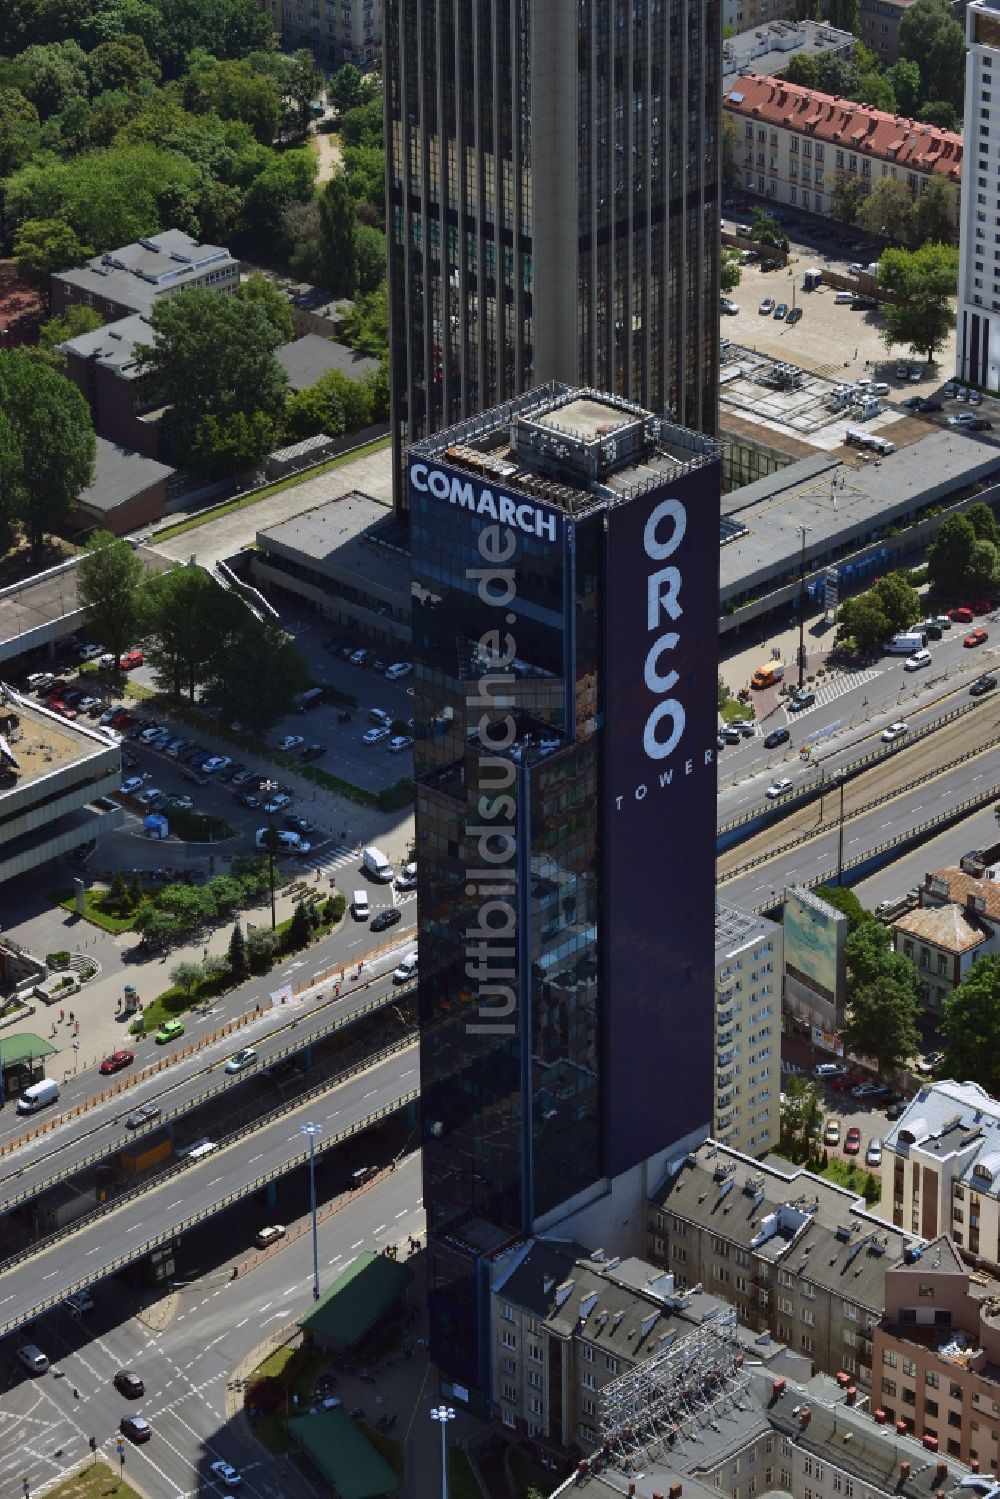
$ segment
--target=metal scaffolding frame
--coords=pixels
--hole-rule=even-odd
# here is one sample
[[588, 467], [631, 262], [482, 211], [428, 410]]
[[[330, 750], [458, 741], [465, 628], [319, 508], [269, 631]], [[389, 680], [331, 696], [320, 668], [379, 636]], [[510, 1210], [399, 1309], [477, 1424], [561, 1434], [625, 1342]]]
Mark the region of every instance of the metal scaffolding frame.
[[699, 1327], [681, 1339], [673, 1329], [665, 1335], [661, 1350], [606, 1386], [600, 1393], [599, 1418], [603, 1449], [607, 1457], [628, 1471], [647, 1466], [686, 1438], [701, 1440], [699, 1432], [705, 1428], [718, 1429], [719, 1419], [748, 1406], [749, 1373], [737, 1340], [739, 1312], [735, 1309], [710, 1313]]

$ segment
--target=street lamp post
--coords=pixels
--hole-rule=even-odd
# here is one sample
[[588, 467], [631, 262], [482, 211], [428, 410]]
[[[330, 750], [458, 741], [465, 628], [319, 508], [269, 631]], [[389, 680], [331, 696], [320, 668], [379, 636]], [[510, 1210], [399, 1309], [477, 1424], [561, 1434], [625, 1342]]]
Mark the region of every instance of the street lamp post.
[[798, 528], [801, 536], [800, 568], [799, 615], [799, 642], [798, 685], [799, 689], [803, 688], [805, 659], [804, 642], [805, 588], [805, 554], [806, 534], [811, 528], [801, 523]]
[[838, 844], [837, 879], [837, 886], [842, 887], [843, 853], [844, 798], [845, 778], [841, 773], [838, 778], [840, 796], [839, 803]]
[[[268, 841], [269, 884], [271, 913], [271, 925], [272, 933], [276, 928], [275, 886], [274, 879], [273, 813], [268, 810]], [[261, 783], [260, 789], [265, 797], [265, 806], [270, 807], [271, 799], [277, 788], [277, 783], [272, 780], [266, 780]]]
[[313, 1289], [314, 1302], [320, 1298], [318, 1238], [317, 1204], [315, 1178], [315, 1138], [322, 1133], [322, 1126], [309, 1122], [300, 1126], [299, 1133], [308, 1137], [309, 1142], [311, 1213], [312, 1227], [313, 1267], [314, 1278]]
[[431, 1409], [430, 1414], [431, 1418], [439, 1423], [441, 1438], [441, 1489], [442, 1499], [448, 1499], [447, 1453], [446, 1446], [446, 1430], [448, 1422], [455, 1419], [456, 1413], [453, 1407], [442, 1405]]

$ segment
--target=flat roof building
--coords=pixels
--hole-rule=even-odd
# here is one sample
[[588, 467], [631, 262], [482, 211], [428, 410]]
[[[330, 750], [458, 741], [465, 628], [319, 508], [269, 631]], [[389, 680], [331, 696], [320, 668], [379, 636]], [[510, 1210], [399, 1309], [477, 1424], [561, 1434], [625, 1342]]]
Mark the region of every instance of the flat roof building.
[[856, 40], [852, 32], [809, 19], [795, 21], [783, 18], [772, 18], [755, 23], [746, 21], [736, 34], [725, 38], [723, 42], [723, 69], [724, 87], [736, 86], [735, 77], [745, 71], [767, 76], [781, 72], [795, 58], [803, 55], [815, 58], [830, 54], [847, 59], [852, 57]]
[[98, 728], [69, 721], [25, 697], [0, 680], [0, 882], [26, 874], [55, 858], [99, 838], [124, 821], [123, 808], [109, 797], [121, 784], [121, 749]]
[[108, 321], [127, 317], [134, 313], [149, 313], [158, 298], [195, 285], [226, 292], [235, 292], [239, 285], [239, 262], [223, 247], [201, 244], [182, 230], [169, 229], [90, 259], [80, 266], [52, 274], [51, 283], [52, 315], [61, 315], [69, 306], [81, 303], [95, 308]]

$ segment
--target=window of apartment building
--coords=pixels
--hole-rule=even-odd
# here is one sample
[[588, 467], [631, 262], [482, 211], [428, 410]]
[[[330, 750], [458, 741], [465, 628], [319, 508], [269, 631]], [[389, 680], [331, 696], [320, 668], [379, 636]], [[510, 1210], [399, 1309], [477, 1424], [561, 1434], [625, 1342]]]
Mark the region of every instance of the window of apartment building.
[[542, 1414], [543, 1408], [542, 1401], [536, 1397], [532, 1397], [528, 1403], [529, 1411], [533, 1414], [537, 1415]]
[[726, 1241], [713, 1235], [712, 1242], [712, 1248], [714, 1253], [723, 1257], [728, 1257], [730, 1246]]
[[853, 1329], [849, 1328], [844, 1328], [842, 1332], [842, 1339], [845, 1346], [854, 1348], [857, 1343], [857, 1335]]
[[845, 1301], [843, 1304], [843, 1315], [847, 1320], [854, 1321], [858, 1321], [858, 1309], [855, 1304]]
[[542, 1388], [542, 1376], [538, 1371], [530, 1370], [527, 1374], [527, 1381], [529, 1385], [534, 1388]]
[[844, 1489], [845, 1499], [853, 1499], [853, 1480], [849, 1478], [845, 1478], [844, 1483]]
[[512, 1349], [516, 1349], [517, 1345], [517, 1338], [515, 1334], [505, 1330], [502, 1333], [502, 1345], [507, 1348]]
[[713, 1275], [715, 1279], [723, 1283], [728, 1284], [729, 1278], [729, 1272], [727, 1267], [716, 1265], [713, 1268]]
[[582, 1422], [579, 1427], [581, 1438], [585, 1441], [592, 1444], [596, 1444], [596, 1432], [593, 1427]]
[[671, 1230], [674, 1234], [678, 1234], [682, 1236], [686, 1235], [687, 1226], [685, 1222], [675, 1217], [671, 1217]]
[[780, 1312], [790, 1316], [794, 1313], [794, 1305], [791, 1299], [782, 1297], [778, 1299], [778, 1307]]
[[584, 1371], [581, 1377], [582, 1388], [593, 1391], [597, 1388], [595, 1375], [588, 1371]]
[[583, 1414], [593, 1416], [597, 1415], [597, 1406], [596, 1402], [588, 1397], [581, 1398], [581, 1410]]
[[780, 1485], [783, 1489], [788, 1490], [791, 1484], [791, 1471], [783, 1466], [779, 1471], [779, 1475]]
[[[766, 132], [764, 128], [759, 128], [757, 132], [757, 141], [762, 144], [766, 142]], [[738, 970], [742, 966], [740, 961], [738, 959], [734, 965]]]
[[503, 1320], [510, 1322], [515, 1320], [514, 1308], [511, 1304], [503, 1302], [501, 1305], [501, 1316]]
[[583, 1361], [592, 1363], [595, 1362], [596, 1356], [595, 1350], [592, 1345], [583, 1344], [581, 1354]]
[[835, 1472], [832, 1477], [832, 1488], [835, 1493], [840, 1493], [842, 1490], [842, 1480], [841, 1475]]
[[804, 1324], [811, 1327], [815, 1325], [815, 1316], [812, 1310], [808, 1308], [801, 1308], [801, 1319]]
[[502, 1384], [502, 1398], [513, 1403], [517, 1398], [517, 1390], [515, 1385], [507, 1383]]
[[502, 1424], [509, 1429], [516, 1429], [517, 1423], [517, 1419], [515, 1413], [511, 1410], [507, 1408], [503, 1408], [502, 1413]]
[[925, 1415], [937, 1418], [939, 1414], [939, 1406], [937, 1401], [925, 1396], [924, 1407]]
[[790, 154], [798, 154], [799, 148], [799, 141], [798, 137], [793, 135], [790, 140], [789, 145]]
[[800, 1294], [804, 1299], [812, 1300], [816, 1300], [816, 1291], [814, 1286], [804, 1282], [800, 1287]]
[[904, 1357], [901, 1364], [901, 1370], [903, 1375], [912, 1378], [916, 1378], [916, 1366], [914, 1361], [908, 1358]]
[[686, 1263], [686, 1250], [682, 1247], [675, 1244], [671, 1246], [671, 1256], [672, 1260], [682, 1263]]
[[835, 164], [838, 169], [843, 169], [844, 165], [844, 152], [841, 150], [837, 150], [835, 154]]
[[527, 1345], [527, 1355], [528, 1359], [537, 1362], [542, 1362], [542, 1349], [541, 1345], [529, 1341]]
[[896, 1380], [889, 1379], [882, 1379], [882, 1388], [883, 1394], [891, 1398], [896, 1398], [898, 1391]]
[[754, 137], [754, 126], [750, 123], [746, 123], [744, 134], [746, 140], [752, 141]]
[[748, 1283], [746, 1277], [736, 1274], [734, 1277], [734, 1287], [737, 1291], [745, 1294], [748, 1290]]
[[777, 1337], [782, 1343], [790, 1344], [792, 1339], [792, 1329], [788, 1324], [778, 1321], [777, 1326]]
[[757, 1474], [752, 1472], [747, 1480], [747, 1494], [756, 1494], [757, 1490]]
[[813, 1463], [811, 1455], [805, 1455], [803, 1463], [803, 1471], [805, 1476], [812, 1477], [813, 1473]]
[[501, 1360], [501, 1370], [503, 1374], [515, 1375], [517, 1367], [516, 1360], [505, 1358]]
[[938, 1389], [940, 1384], [939, 1376], [937, 1372], [932, 1370], [926, 1370], [924, 1378], [927, 1388]]
[[960, 1401], [963, 1399], [964, 1393], [962, 1386], [954, 1381], [949, 1381], [949, 1394], [950, 1398]]
[[619, 1362], [617, 1358], [610, 1355], [606, 1355], [605, 1360], [605, 1365], [607, 1370], [612, 1376], [616, 1376], [619, 1372]]
[[804, 1333], [800, 1337], [800, 1346], [803, 1352], [811, 1354], [813, 1351], [813, 1340], [811, 1336]]
[[915, 1390], [904, 1387], [902, 1390], [902, 1399], [903, 1403], [911, 1406], [915, 1406]]
[[530, 1335], [538, 1336], [541, 1330], [539, 1320], [533, 1317], [527, 1317], [525, 1324], [526, 1330]]

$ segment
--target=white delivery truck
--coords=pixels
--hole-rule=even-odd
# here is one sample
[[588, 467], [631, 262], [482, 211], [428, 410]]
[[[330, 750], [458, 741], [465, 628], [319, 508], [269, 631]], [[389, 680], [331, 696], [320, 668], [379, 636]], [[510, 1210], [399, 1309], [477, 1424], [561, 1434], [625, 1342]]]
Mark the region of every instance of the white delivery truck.
[[912, 631], [898, 634], [891, 639], [884, 648], [888, 653], [910, 655], [926, 646], [926, 635], [921, 631]]
[[363, 871], [373, 880], [380, 883], [390, 883], [394, 877], [394, 872], [390, 863], [386, 856], [377, 847], [368, 847], [363, 850], [362, 865]]

